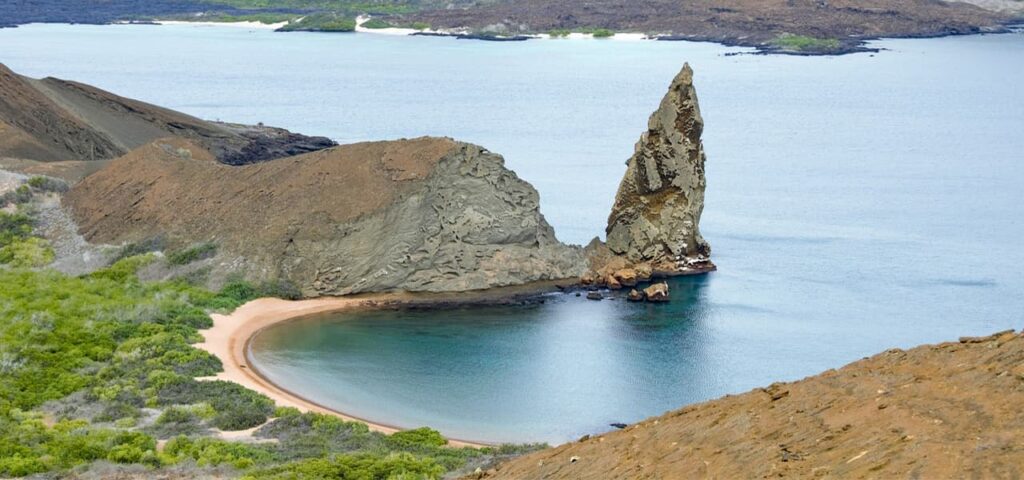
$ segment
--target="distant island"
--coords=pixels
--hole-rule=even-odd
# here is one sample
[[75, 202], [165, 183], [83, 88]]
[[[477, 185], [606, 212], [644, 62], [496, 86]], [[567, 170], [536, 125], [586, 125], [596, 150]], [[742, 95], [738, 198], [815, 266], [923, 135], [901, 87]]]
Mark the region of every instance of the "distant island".
[[886, 37], [931, 37], [964, 34], [1001, 32], [1024, 15], [1024, 2], [1013, 0], [908, 0], [756, 1], [748, 0], [679, 2], [670, 0], [635, 1], [625, 0], [599, 0], [583, 3], [572, 0], [489, 0], [485, 1], [391, 0], [371, 3], [348, 0], [271, 2], [251, 0], [121, 0], [102, 2], [87, 0], [40, 0], [33, 2], [5, 2], [0, 5], [0, 27], [37, 22], [77, 23], [150, 22], [162, 20], [218, 22], [257, 22], [275, 26], [280, 31], [353, 32], [357, 30], [394, 29], [483, 40], [517, 40], [579, 36], [606, 38], [628, 33], [652, 39], [706, 41], [757, 48], [760, 52], [808, 55], [839, 54], [866, 50], [864, 41]]

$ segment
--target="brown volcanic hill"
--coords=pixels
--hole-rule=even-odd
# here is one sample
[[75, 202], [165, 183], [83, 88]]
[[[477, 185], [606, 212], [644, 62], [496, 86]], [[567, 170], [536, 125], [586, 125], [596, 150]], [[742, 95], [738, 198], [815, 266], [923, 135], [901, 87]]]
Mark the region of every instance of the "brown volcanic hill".
[[849, 44], [857, 44], [857, 38], [928, 36], [978, 32], [1006, 21], [1007, 16], [964, 3], [935, 0], [723, 0], [589, 0], [585, 2], [574, 0], [502, 0], [489, 5], [460, 9], [456, 8], [432, 10], [410, 15], [409, 20], [424, 21], [436, 28], [453, 29], [463, 27], [474, 30], [501, 34], [544, 33], [554, 29], [606, 28], [614, 30], [676, 35], [689, 38], [755, 46], [760, 46], [784, 33], [836, 39]]
[[386, 290], [429, 291], [460, 291], [577, 277], [585, 264], [580, 248], [561, 245], [539, 211], [539, 197], [535, 189], [504, 167], [502, 157], [475, 146], [440, 137], [354, 144], [252, 165], [231, 166], [216, 162], [210, 152], [182, 138], [167, 138], [136, 149], [78, 183], [64, 198], [87, 241], [112, 243], [143, 240], [163, 234], [174, 248], [208, 240], [219, 245], [218, 274], [238, 273], [254, 280], [288, 280], [310, 296]]
[[208, 122], [178, 112], [119, 96], [84, 84], [52, 78], [34, 79], [18, 75], [0, 63], [0, 156], [41, 161], [108, 160], [160, 138], [174, 136], [190, 139], [212, 152], [222, 163], [245, 164], [322, 149], [335, 145], [331, 140], [321, 137], [307, 137], [276, 128], [247, 126]]
[[792, 477], [803, 478], [1022, 478], [1024, 470], [1024, 337], [1006, 331], [993, 336], [904, 350], [893, 350], [793, 383], [784, 383], [688, 407], [609, 433], [517, 458], [475, 478], [500, 479], [648, 479]]

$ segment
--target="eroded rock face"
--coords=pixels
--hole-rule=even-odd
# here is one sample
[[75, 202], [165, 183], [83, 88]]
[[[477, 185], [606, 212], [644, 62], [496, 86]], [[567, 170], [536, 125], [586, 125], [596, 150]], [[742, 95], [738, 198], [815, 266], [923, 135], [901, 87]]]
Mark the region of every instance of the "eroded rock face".
[[91, 241], [109, 243], [143, 240], [157, 234], [165, 235], [172, 249], [198, 242], [212, 242], [220, 246], [213, 270], [215, 275], [241, 274], [252, 280], [288, 280], [308, 296], [335, 295], [374, 291], [463, 291], [579, 277], [586, 265], [580, 248], [560, 244], [539, 210], [538, 191], [505, 167], [501, 156], [474, 145], [443, 138], [432, 138], [353, 144], [258, 164], [230, 166], [217, 162], [213, 154], [188, 140], [168, 138], [135, 150], [74, 186], [65, 198], [84, 236]]
[[675, 78], [657, 110], [650, 117], [647, 131], [643, 133], [627, 166], [627, 171], [620, 184], [606, 230], [608, 248], [614, 254], [625, 258], [628, 264], [650, 264], [657, 270], [668, 272], [684, 272], [709, 259], [710, 247], [700, 234], [699, 223], [704, 204], [705, 178], [705, 156], [701, 140], [703, 124], [693, 83], [693, 72], [687, 63]]

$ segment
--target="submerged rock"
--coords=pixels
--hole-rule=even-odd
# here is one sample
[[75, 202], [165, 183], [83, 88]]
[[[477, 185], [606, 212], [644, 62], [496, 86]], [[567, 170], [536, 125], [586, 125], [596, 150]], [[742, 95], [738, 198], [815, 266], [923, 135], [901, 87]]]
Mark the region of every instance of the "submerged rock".
[[600, 292], [596, 291], [589, 291], [587, 294], [586, 298], [590, 300], [602, 300], [603, 296]]
[[700, 234], [699, 223], [704, 204], [705, 178], [705, 155], [701, 140], [703, 126], [693, 82], [693, 72], [687, 63], [675, 78], [657, 110], [650, 117], [647, 131], [643, 133], [627, 163], [627, 170], [620, 184], [607, 226], [607, 247], [611, 253], [625, 260], [625, 266], [641, 265], [662, 274], [695, 273], [714, 269], [709, 260], [710, 247]]
[[627, 296], [627, 300], [633, 302], [639, 302], [644, 300], [644, 294], [636, 289], [631, 289]]

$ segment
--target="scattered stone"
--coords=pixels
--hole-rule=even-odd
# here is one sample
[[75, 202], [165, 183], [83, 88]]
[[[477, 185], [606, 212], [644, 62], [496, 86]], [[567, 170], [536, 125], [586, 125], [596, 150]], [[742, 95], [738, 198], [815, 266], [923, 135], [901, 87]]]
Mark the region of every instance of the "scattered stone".
[[586, 298], [590, 300], [602, 300], [603, 296], [600, 292], [596, 291], [591, 291], [587, 293]]
[[625, 429], [628, 425], [624, 423], [611, 423], [610, 426], [619, 429]]
[[633, 302], [639, 302], [645, 300], [644, 294], [639, 291], [635, 289], [631, 289], [627, 296], [627, 300]]
[[644, 289], [644, 293], [647, 300], [651, 302], [667, 302], [669, 299], [669, 289], [667, 283], [662, 282], [660, 283], [656, 283]]

